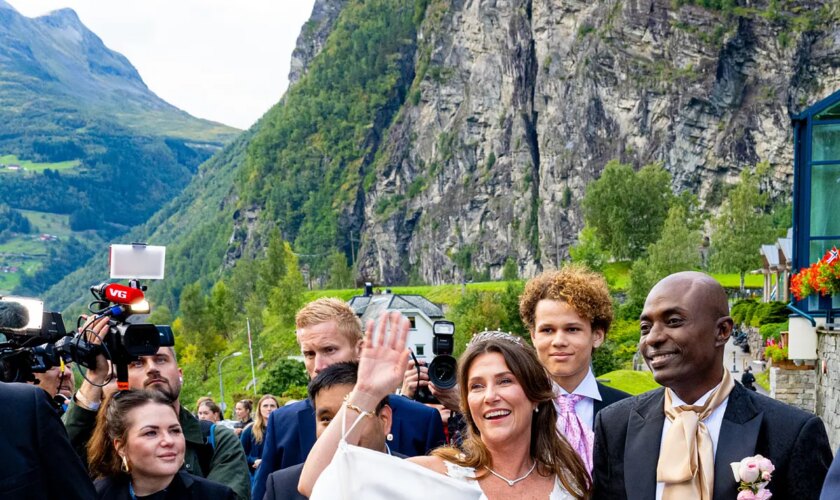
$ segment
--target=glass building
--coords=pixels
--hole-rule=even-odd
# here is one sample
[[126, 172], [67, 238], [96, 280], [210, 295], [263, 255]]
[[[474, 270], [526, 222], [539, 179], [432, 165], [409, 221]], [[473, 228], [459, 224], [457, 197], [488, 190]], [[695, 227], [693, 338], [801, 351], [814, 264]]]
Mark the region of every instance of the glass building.
[[[795, 148], [794, 153], [793, 238], [793, 273], [821, 259], [826, 251], [835, 246], [840, 247], [840, 90], [793, 118]], [[840, 312], [840, 297], [826, 298], [815, 294], [795, 305], [807, 313], [823, 313], [830, 308]]]

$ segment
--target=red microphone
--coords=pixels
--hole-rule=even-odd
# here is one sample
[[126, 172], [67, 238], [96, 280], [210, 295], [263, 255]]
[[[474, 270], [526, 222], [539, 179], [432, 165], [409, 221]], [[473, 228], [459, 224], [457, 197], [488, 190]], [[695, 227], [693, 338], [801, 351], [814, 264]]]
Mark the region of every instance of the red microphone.
[[130, 287], [116, 283], [104, 283], [100, 285], [92, 287], [97, 294], [104, 299], [117, 304], [131, 305], [145, 298], [143, 291], [137, 288]]

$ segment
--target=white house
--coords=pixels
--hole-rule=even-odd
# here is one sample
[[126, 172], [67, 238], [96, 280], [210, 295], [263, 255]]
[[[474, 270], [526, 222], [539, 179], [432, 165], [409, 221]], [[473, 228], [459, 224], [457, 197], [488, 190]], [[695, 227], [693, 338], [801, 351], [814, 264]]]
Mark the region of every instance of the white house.
[[433, 323], [437, 320], [445, 320], [442, 308], [420, 295], [405, 295], [393, 294], [388, 290], [383, 294], [374, 294], [370, 285], [366, 285], [364, 295], [354, 297], [348, 302], [365, 325], [368, 319], [376, 320], [382, 311], [391, 310], [397, 310], [409, 319], [411, 326], [408, 339], [408, 346], [414, 353], [418, 360], [425, 360], [428, 364], [434, 356], [432, 349], [433, 337]]

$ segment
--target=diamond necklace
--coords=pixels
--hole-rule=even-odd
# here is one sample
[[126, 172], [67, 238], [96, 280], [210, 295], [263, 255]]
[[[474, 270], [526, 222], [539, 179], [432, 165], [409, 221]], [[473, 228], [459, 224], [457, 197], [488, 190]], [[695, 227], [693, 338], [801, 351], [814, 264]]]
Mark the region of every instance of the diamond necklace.
[[532, 466], [525, 475], [519, 478], [511, 480], [494, 471], [494, 470], [489, 467], [485, 466], [488, 471], [497, 477], [505, 481], [508, 485], [512, 487], [517, 483], [524, 480], [529, 477], [534, 470], [536, 466], [536, 462], [535, 460]]

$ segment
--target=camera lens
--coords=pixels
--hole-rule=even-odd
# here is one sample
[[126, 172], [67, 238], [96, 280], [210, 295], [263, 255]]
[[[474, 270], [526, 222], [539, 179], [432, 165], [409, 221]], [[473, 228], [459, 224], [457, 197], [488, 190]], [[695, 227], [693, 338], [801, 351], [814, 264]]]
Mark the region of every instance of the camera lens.
[[429, 366], [429, 378], [432, 384], [438, 388], [443, 389], [449, 389], [455, 386], [457, 381], [457, 362], [454, 357], [447, 355], [439, 355], [434, 358]]

